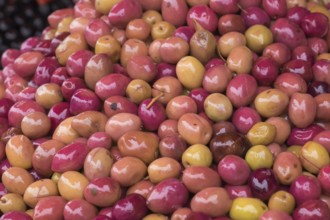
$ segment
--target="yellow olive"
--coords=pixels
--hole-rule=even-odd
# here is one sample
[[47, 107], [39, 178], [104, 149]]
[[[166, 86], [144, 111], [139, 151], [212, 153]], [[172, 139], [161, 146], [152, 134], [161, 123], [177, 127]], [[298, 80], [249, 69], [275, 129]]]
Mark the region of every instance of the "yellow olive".
[[102, 147], [99, 147], [92, 149], [87, 155], [84, 162], [84, 175], [90, 180], [97, 178], [104, 177], [108, 177], [110, 174], [111, 168], [114, 162], [114, 161], [113, 157], [108, 149]]
[[247, 46], [252, 50], [257, 53], [261, 53], [265, 47], [272, 43], [273, 41], [273, 37], [272, 33], [269, 28], [263, 25], [259, 24], [255, 24], [247, 29], [245, 33], [245, 35], [247, 42]]
[[234, 220], [258, 220], [261, 215], [268, 210], [268, 209], [267, 205], [262, 202], [261, 200], [254, 198], [248, 198], [240, 197], [233, 200], [232, 206], [229, 214], [231, 219]]
[[327, 8], [321, 5], [318, 5], [316, 4], [314, 5], [310, 8], [308, 8], [311, 13], [315, 13], [316, 12], [321, 13], [328, 17], [329, 21], [330, 19], [330, 13], [327, 9]]
[[327, 151], [325, 147], [318, 143], [314, 141], [308, 141], [308, 142], [304, 144], [301, 150], [300, 160], [304, 168], [304, 169], [313, 174], [317, 174], [321, 168], [330, 163], [329, 153]]
[[151, 33], [152, 39], [165, 39], [169, 37], [174, 33], [175, 29], [176, 29], [174, 25], [166, 21], [158, 21], [158, 22], [153, 25], [152, 25], [151, 29]]
[[200, 144], [196, 144], [192, 145], [185, 150], [182, 156], [182, 163], [184, 167], [195, 166], [202, 166], [209, 167], [212, 163], [212, 154], [210, 150], [206, 145]]
[[169, 220], [169, 219], [166, 215], [160, 214], [152, 213], [150, 214], [149, 214], [142, 218], [144, 219], [141, 220]]
[[289, 192], [282, 190], [278, 190], [280, 191], [275, 192], [270, 198], [268, 202], [268, 206], [270, 210], [274, 210], [281, 211], [285, 212], [289, 214], [294, 210], [295, 206], [295, 199], [292, 194], [289, 193]]
[[273, 156], [270, 150], [264, 145], [257, 145], [253, 146], [248, 150], [246, 154], [245, 159], [249, 166], [252, 170], [255, 170], [259, 168], [271, 168], [273, 164]]
[[87, 178], [84, 175], [77, 171], [67, 171], [62, 174], [61, 175], [57, 183], [59, 192], [62, 197], [67, 200], [79, 199], [83, 199], [84, 190], [88, 184], [89, 182]]
[[0, 198], [0, 210], [2, 213], [6, 213], [12, 211], [25, 211], [26, 209], [26, 205], [23, 200], [22, 195], [15, 193], [7, 193]]
[[158, 11], [154, 10], [148, 10], [144, 12], [142, 16], [142, 19], [151, 26], [163, 20], [162, 17], [162, 16]]
[[30, 139], [27, 137], [23, 135], [16, 135], [12, 137], [11, 137], [7, 143], [5, 149], [6, 155], [8, 160], [11, 165], [11, 166], [20, 167], [24, 169], [28, 169], [32, 167], [32, 157], [34, 152], [34, 148], [32, 143]]
[[109, 13], [113, 6], [119, 2], [121, 0], [95, 0], [95, 4], [94, 4], [96, 11], [106, 15], [109, 14]]
[[139, 79], [134, 79], [127, 85], [126, 90], [126, 96], [133, 102], [137, 104], [138, 104], [144, 100], [144, 99], [149, 98], [152, 96], [152, 90], [150, 85], [145, 80]]
[[73, 17], [71, 16], [67, 16], [69, 17], [64, 17], [58, 24], [55, 34], [55, 36], [57, 36], [64, 32], [69, 32], [70, 30], [70, 25], [73, 20]]
[[45, 197], [58, 195], [58, 191], [56, 183], [49, 179], [41, 179], [29, 185], [25, 191], [23, 197], [24, 201], [29, 207], [34, 208], [37, 203], [41, 198]]
[[298, 145], [291, 145], [293, 146], [289, 146], [287, 149], [288, 152], [292, 152], [293, 153], [299, 158], [300, 158], [302, 146]]
[[269, 123], [265, 122], [258, 122], [252, 126], [246, 135], [248, 139], [252, 145], [267, 145], [273, 142], [276, 136], [276, 127], [273, 125]]
[[86, 49], [89, 47], [88, 46], [83, 33], [72, 33], [63, 40], [57, 48], [56, 47], [55, 54], [57, 59], [61, 65], [65, 65], [70, 55], [75, 52], [81, 50]]
[[257, 95], [254, 101], [254, 104], [257, 111], [260, 115], [267, 118], [269, 117], [278, 116], [280, 115], [286, 110], [289, 103], [289, 98], [287, 94], [278, 89], [267, 89]]
[[36, 102], [46, 109], [49, 109], [54, 105], [58, 103], [63, 101], [63, 97], [62, 95], [61, 88], [58, 84], [54, 83], [45, 83], [37, 88], [35, 95], [35, 98]]
[[63, 120], [56, 128], [53, 134], [52, 139], [60, 141], [66, 144], [68, 144], [75, 140], [75, 139], [79, 137], [79, 136], [78, 132], [73, 129], [71, 125], [72, 122], [74, 118], [75, 117], [71, 116]]
[[182, 58], [181, 58], [177, 64], [176, 67], [176, 73], [179, 80], [185, 88], [192, 90], [190, 89], [192, 89], [201, 87], [205, 70], [204, 66], [199, 60], [192, 56], [186, 56]]
[[163, 180], [171, 178], [178, 178], [181, 172], [181, 166], [179, 162], [172, 158], [168, 157], [160, 157], [162, 158], [158, 158], [149, 164], [147, 170], [149, 178], [152, 183], [158, 183], [162, 181]]
[[99, 53], [107, 54], [113, 63], [118, 62], [121, 52], [121, 45], [113, 36], [109, 34], [110, 35], [105, 35], [97, 39], [95, 46], [95, 54], [101, 54]]
[[326, 60], [330, 60], [330, 53], [323, 53], [319, 54], [316, 58], [316, 60], [320, 60], [325, 59]]
[[233, 110], [233, 106], [228, 97], [220, 93], [213, 93], [209, 95], [208, 95], [204, 101], [204, 109], [206, 114], [209, 118], [215, 122], [224, 121], [230, 118], [232, 114]]
[[51, 180], [57, 184], [61, 175], [61, 173], [54, 172], [51, 177]]

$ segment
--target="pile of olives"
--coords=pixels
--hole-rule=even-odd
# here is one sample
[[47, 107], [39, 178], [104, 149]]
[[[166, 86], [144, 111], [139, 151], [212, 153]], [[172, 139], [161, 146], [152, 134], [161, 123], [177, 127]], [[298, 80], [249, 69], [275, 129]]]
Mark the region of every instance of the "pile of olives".
[[40, 36], [27, 37], [19, 47], [5, 50], [1, 56], [0, 85], [0, 203], [1, 219], [13, 219], [160, 220], [330, 220], [330, 33], [329, 29], [330, 7], [328, 1], [314, 0], [77, 0], [73, 6], [52, 11]]

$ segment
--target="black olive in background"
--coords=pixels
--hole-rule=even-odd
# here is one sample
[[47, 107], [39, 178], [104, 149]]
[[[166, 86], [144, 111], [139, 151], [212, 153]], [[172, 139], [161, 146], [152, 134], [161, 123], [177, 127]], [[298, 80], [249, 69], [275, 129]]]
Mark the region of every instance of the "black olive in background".
[[[50, 13], [58, 9], [62, 8], [73, 7], [74, 5], [73, 0], [52, 0], [45, 4], [38, 4], [38, 0], [0, 0], [0, 58], [5, 49], [12, 48], [19, 49], [22, 42], [29, 37], [34, 36], [40, 36], [44, 28], [48, 26], [47, 17]], [[1, 70], [1, 63], [0, 68]]]

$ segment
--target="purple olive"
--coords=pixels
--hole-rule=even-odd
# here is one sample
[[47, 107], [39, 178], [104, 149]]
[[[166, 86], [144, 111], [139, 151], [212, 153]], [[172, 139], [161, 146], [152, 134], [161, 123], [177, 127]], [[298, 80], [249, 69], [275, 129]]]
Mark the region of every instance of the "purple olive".
[[188, 198], [189, 194], [188, 191], [181, 181], [177, 179], [166, 179], [157, 184], [153, 189], [147, 198], [147, 205], [150, 210], [156, 213], [169, 214], [173, 213], [177, 208], [182, 207], [188, 202]]
[[146, 204], [146, 200], [142, 195], [134, 193], [132, 193], [123, 198], [116, 202], [116, 203], [113, 207], [113, 216], [115, 219], [128, 220], [138, 220], [143, 218], [148, 213], [148, 209]]

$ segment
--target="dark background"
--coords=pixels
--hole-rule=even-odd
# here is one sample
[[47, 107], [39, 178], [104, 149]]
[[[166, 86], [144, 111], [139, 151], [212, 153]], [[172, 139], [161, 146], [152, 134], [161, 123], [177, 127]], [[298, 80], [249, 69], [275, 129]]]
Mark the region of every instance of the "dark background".
[[19, 49], [20, 45], [23, 41], [29, 37], [34, 36], [40, 36], [43, 29], [48, 26], [47, 17], [49, 14], [57, 9], [71, 7], [73, 7], [74, 4], [72, 0], [5, 0], [0, 0], [0, 57], [4, 50], [8, 48], [12, 48]]

